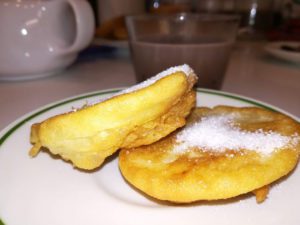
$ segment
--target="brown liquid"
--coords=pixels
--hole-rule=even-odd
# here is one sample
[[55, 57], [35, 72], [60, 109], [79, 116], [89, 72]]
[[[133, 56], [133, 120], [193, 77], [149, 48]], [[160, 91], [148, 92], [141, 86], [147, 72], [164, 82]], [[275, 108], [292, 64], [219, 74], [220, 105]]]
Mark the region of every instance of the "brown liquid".
[[137, 77], [137, 81], [139, 82], [148, 78], [170, 67], [178, 65], [187, 64], [191, 66], [199, 77], [198, 84], [199, 87], [203, 87], [216, 89], [220, 89], [228, 61], [232, 45], [232, 42], [226, 42], [219, 39], [211, 39], [207, 40], [198, 38], [193, 38], [185, 39], [177, 37], [170, 38], [158, 37], [148, 37], [131, 43], [131, 51]]

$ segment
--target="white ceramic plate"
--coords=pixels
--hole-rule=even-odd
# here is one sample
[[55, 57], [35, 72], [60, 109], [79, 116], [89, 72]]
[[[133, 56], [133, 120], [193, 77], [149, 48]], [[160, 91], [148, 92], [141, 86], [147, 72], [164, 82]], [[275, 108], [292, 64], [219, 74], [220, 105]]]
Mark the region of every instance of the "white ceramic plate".
[[[192, 225], [277, 225], [300, 225], [299, 207], [300, 197], [299, 187], [300, 183], [300, 172], [298, 168], [286, 179], [272, 187], [269, 197], [263, 204], [257, 204], [254, 196], [251, 195], [227, 201], [207, 202], [201, 202], [190, 205], [170, 205], [160, 204], [148, 198], [134, 189], [123, 180], [118, 168], [116, 155], [108, 160], [101, 168], [91, 172], [85, 172], [75, 169], [68, 163], [64, 162], [60, 159], [51, 157], [48, 153], [42, 152], [35, 158], [29, 158], [28, 153], [31, 146], [29, 142], [30, 125], [56, 114], [68, 111], [75, 107], [79, 107], [87, 102], [91, 102], [116, 92], [116, 90], [108, 90], [103, 92], [87, 94], [51, 104], [26, 115], [10, 125], [0, 133], [0, 217], [3, 225], [97, 225], [159, 225], [164, 224], [181, 225], [185, 224]], [[245, 106], [254, 105], [282, 111], [274, 107], [251, 99], [227, 93], [201, 89], [197, 90], [198, 105], [205, 106], [211, 106], [222, 104], [237, 106]]]
[[281, 49], [281, 46], [288, 46], [295, 47], [300, 46], [300, 42], [291, 42], [283, 41], [281, 42], [272, 42], [266, 45], [265, 47], [265, 51], [277, 58], [294, 63], [300, 64], [300, 52], [294, 52]]

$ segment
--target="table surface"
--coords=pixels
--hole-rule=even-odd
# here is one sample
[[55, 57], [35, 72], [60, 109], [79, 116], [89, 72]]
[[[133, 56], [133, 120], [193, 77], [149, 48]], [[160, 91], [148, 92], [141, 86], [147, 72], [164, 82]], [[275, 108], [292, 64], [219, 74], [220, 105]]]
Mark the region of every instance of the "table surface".
[[[126, 87], [135, 84], [135, 79], [133, 66], [131, 62], [128, 48], [115, 49], [117, 48], [98, 47], [90, 51], [85, 51], [79, 58], [76, 63], [58, 75], [33, 80], [9, 82], [0, 81], [0, 103], [1, 107], [0, 126], [0, 130], [21, 116], [46, 104], [69, 97], [89, 92], [112, 88]], [[266, 42], [237, 42], [230, 59], [222, 89], [221, 90], [253, 98], [276, 106], [300, 118], [300, 66], [274, 58], [263, 51]]]

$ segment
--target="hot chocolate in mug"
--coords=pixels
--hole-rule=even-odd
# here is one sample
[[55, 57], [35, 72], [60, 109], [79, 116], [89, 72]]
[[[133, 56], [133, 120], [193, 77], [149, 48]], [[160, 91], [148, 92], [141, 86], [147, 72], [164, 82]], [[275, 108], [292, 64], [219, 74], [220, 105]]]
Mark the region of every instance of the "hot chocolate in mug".
[[93, 38], [95, 25], [93, 12], [91, 7], [86, 0], [0, 0], [0, 80], [14, 80], [27, 79], [45, 76], [53, 74], [65, 68], [75, 61], [79, 51], [87, 47]]

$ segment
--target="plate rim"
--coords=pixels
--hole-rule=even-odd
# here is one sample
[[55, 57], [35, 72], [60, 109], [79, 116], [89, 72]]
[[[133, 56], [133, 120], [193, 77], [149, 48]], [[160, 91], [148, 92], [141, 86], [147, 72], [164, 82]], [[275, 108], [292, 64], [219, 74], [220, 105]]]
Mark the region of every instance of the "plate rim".
[[[32, 119], [50, 110], [67, 104], [73, 102], [87, 98], [109, 94], [112, 94], [122, 90], [124, 87], [122, 88], [117, 88], [105, 89], [91, 92], [87, 92], [77, 95], [76, 95], [56, 101], [50, 103], [42, 106], [34, 110], [29, 112], [18, 118], [5, 127], [4, 129], [0, 130], [0, 151], [2, 146], [9, 137], [16, 131], [20, 128], [27, 122]], [[279, 112], [289, 116], [299, 122], [300, 122], [300, 118], [297, 117], [280, 108], [265, 102], [241, 95], [229, 92], [217, 90], [202, 88], [196, 88], [196, 93], [201, 93], [233, 99], [243, 102], [248, 103], [255, 106], [271, 110], [272, 111]], [[7, 225], [2, 219], [0, 216], [0, 225]]]
[[273, 42], [270, 42], [265, 45], [265, 51], [270, 54], [277, 58], [283, 59], [286, 61], [297, 63], [300, 63], [300, 53], [295, 52], [291, 52], [280, 49], [279, 46], [284, 44], [293, 45], [300, 45], [300, 42], [294, 41], [277, 41]]
[[[110, 89], [101, 90], [90, 92], [88, 92], [66, 98], [47, 104], [27, 113], [15, 120], [0, 131], [0, 148], [9, 137], [19, 128], [28, 121], [50, 110], [69, 103], [83, 99], [98, 96], [115, 93], [125, 88], [112, 88]], [[265, 102], [241, 95], [228, 92], [224, 91], [202, 88], [196, 88], [196, 93], [203, 93], [207, 94], [220, 96], [233, 99], [244, 102], [252, 104], [252, 105], [271, 110], [272, 111], [279, 112], [289, 116], [299, 122], [300, 122], [300, 119], [284, 110]]]

